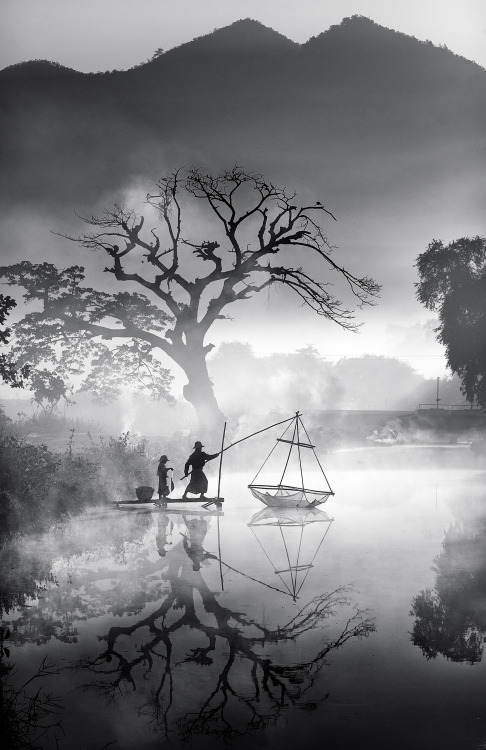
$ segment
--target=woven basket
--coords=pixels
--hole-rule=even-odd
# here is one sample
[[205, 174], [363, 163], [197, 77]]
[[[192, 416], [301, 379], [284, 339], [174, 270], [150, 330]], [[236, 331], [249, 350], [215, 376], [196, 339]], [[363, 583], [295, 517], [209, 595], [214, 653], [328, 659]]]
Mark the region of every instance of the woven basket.
[[138, 500], [142, 502], [148, 502], [151, 500], [155, 490], [151, 487], [147, 486], [141, 486], [134, 489]]

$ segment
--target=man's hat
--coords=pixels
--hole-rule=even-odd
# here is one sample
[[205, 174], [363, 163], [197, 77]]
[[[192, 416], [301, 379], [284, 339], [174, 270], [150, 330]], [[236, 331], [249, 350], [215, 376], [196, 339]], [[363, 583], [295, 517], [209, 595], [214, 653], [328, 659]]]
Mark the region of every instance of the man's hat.
[[162, 461], [166, 461], [164, 462], [168, 461], [168, 457], [164, 454], [162, 455], [161, 455], [159, 460]]
[[194, 448], [200, 447], [204, 447], [202, 443], [200, 441], [196, 441], [194, 445]]

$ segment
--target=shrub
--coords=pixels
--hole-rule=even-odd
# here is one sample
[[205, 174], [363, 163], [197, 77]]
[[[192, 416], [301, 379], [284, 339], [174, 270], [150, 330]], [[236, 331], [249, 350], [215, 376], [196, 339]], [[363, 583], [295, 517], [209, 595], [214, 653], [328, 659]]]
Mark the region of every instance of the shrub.
[[117, 438], [112, 437], [96, 444], [92, 441], [90, 448], [84, 453], [76, 454], [73, 449], [74, 433], [73, 428], [66, 452], [60, 455], [50, 452], [45, 445], [36, 446], [10, 435], [0, 434], [0, 537], [4, 539], [18, 532], [42, 531], [67, 516], [80, 513], [88, 507], [105, 503], [114, 500], [135, 498], [135, 486], [147, 483], [152, 477], [155, 483], [155, 463], [148, 455], [145, 442], [133, 440], [128, 432]]
[[24, 442], [15, 437], [2, 434], [0, 438], [0, 526], [2, 535], [9, 535], [21, 529], [38, 530], [45, 528], [46, 507], [53, 482], [55, 479], [60, 462], [58, 458], [48, 451], [46, 445], [36, 446]]

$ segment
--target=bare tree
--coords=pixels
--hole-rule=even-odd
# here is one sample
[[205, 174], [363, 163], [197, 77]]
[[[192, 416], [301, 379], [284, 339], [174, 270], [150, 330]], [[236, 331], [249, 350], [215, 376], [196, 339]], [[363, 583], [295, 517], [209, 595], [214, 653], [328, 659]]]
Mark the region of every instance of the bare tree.
[[[206, 357], [214, 346], [205, 340], [211, 327], [217, 320], [228, 319], [228, 309], [236, 302], [249, 299], [272, 285], [280, 284], [293, 291], [300, 301], [321, 316], [351, 331], [356, 328], [353, 312], [342, 304], [330, 291], [330, 279], [319, 280], [313, 276], [316, 261], [346, 283], [358, 306], [372, 304], [380, 287], [369, 277], [358, 278], [334, 260], [332, 250], [318, 222], [320, 216], [335, 219], [318, 200], [308, 205], [296, 206], [296, 195], [276, 186], [259, 175], [236, 167], [219, 175], [203, 174], [199, 169], [179, 170], [158, 181], [156, 191], [147, 195], [147, 203], [158, 211], [163, 231], [145, 230], [145, 218], [126, 206], [117, 204], [102, 214], [84, 219], [91, 228], [87, 233], [67, 238], [91, 250], [104, 253], [109, 262], [105, 270], [119, 282], [135, 286], [149, 294], [151, 302], [141, 294], [109, 295], [80, 287], [84, 268], [66, 269], [65, 274], [71, 272], [71, 293], [67, 294], [62, 278], [47, 286], [40, 267], [22, 264], [0, 269], [10, 282], [24, 287], [30, 297], [42, 301], [42, 317], [29, 323], [43, 324], [42, 337], [57, 335], [58, 345], [82, 335], [83, 347], [94, 340], [124, 341], [124, 352], [132, 372], [136, 362], [143, 363], [156, 352], [164, 353], [183, 370], [187, 378], [184, 396], [194, 407], [201, 423], [211, 425], [222, 419], [207, 368]], [[183, 225], [188, 200], [203, 201], [217, 225], [216, 239], [192, 238]], [[87, 382], [95, 389], [106, 354], [98, 350], [97, 369]], [[121, 346], [110, 350], [110, 357], [123, 350]], [[55, 327], [55, 322], [62, 326], [62, 335]], [[22, 338], [22, 325], [16, 332]]]

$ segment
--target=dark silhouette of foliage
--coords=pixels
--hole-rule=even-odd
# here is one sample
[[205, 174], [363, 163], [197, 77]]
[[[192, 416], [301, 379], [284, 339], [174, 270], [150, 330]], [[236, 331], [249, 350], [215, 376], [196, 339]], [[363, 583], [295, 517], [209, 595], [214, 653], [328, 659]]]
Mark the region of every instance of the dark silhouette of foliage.
[[486, 407], [486, 303], [486, 239], [478, 236], [473, 238], [464, 237], [445, 245], [439, 240], [433, 240], [425, 252], [418, 256], [416, 265], [420, 281], [416, 284], [418, 300], [429, 309], [439, 312], [439, 324], [436, 330], [438, 340], [445, 346], [448, 365], [452, 371], [460, 376], [462, 383], [462, 390], [468, 401]]
[[486, 592], [486, 553], [484, 547], [484, 534], [486, 526], [482, 518], [474, 530], [458, 524], [447, 530], [443, 544], [443, 549], [435, 560], [436, 582], [434, 589], [425, 589], [413, 599], [411, 613], [415, 618], [412, 633], [412, 642], [420, 648], [427, 659], [436, 658], [439, 653], [451, 661], [473, 664], [481, 662], [484, 646], [484, 635], [486, 631], [486, 612], [484, 606], [484, 599]]
[[[8, 356], [2, 353], [0, 356], [0, 378], [6, 383], [12, 387], [22, 387], [26, 378], [29, 373], [29, 368], [26, 364], [20, 367]], [[11, 297], [0, 294], [0, 346], [9, 344], [11, 329], [7, 327], [2, 327], [5, 323], [10, 311], [16, 306], [16, 302]]]

